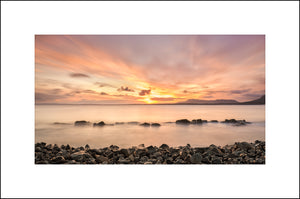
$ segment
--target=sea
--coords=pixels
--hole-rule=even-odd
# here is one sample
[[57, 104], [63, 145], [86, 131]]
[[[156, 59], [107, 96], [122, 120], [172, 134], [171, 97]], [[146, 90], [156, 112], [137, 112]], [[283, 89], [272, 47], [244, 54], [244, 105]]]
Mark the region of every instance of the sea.
[[[265, 105], [35, 105], [35, 142], [45, 142], [49, 144], [65, 145], [68, 144], [75, 147], [84, 146], [87, 144], [92, 148], [98, 148], [107, 147], [111, 145], [116, 145], [122, 148], [136, 146], [143, 144], [146, 146], [159, 146], [163, 143], [173, 147], [184, 146], [189, 144], [193, 147], [205, 147], [213, 144], [217, 146], [222, 146], [244, 141], [249, 142], [253, 142], [256, 140], [265, 140]], [[179, 125], [174, 122], [180, 119], [186, 119], [191, 120], [196, 119], [209, 120], [218, 120], [218, 123], [205, 123], [201, 125]], [[245, 120], [252, 123], [242, 126], [236, 126], [220, 122], [226, 119], [230, 119]], [[153, 123], [160, 123], [161, 127], [146, 127], [134, 124], [128, 124], [128, 122]], [[81, 120], [89, 121], [92, 125], [82, 126], [75, 126], [73, 122]], [[97, 123], [103, 120], [107, 125], [100, 127], [93, 127], [92, 123]], [[124, 124], [114, 124], [117, 122], [124, 122]]]

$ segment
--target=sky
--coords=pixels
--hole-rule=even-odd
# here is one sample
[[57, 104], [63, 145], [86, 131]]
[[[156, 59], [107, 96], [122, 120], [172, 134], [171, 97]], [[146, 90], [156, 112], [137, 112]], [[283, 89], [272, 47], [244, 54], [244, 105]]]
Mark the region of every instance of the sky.
[[190, 99], [210, 100], [223, 99], [232, 99], [241, 102], [253, 100], [259, 98], [265, 94], [265, 35], [260, 35], [35, 35], [35, 104], [146, 104], [183, 102]]

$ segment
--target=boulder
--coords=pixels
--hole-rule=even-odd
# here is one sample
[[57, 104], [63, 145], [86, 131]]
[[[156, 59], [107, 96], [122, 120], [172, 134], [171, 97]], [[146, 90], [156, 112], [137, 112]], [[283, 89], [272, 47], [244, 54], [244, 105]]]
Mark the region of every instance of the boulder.
[[39, 147], [35, 147], [35, 152], [42, 152], [41, 148]]
[[56, 157], [55, 157], [51, 159], [51, 163], [58, 164], [62, 164], [66, 162], [67, 162], [63, 156], [58, 156]]
[[101, 127], [105, 125], [106, 124], [102, 121], [98, 123], [94, 123], [93, 126], [100, 126]]
[[147, 122], [140, 124], [140, 126], [149, 127], [150, 125], [150, 123], [145, 123]]
[[130, 160], [122, 158], [121, 157], [118, 161], [119, 164], [129, 164], [130, 162]]
[[155, 146], [154, 148], [151, 144], [151, 146], [149, 146], [146, 148], [148, 153], [153, 154], [155, 152], [156, 152]]
[[108, 148], [112, 151], [118, 151], [119, 149], [119, 147], [115, 145], [112, 145]]
[[170, 147], [166, 144], [162, 144], [159, 148], [164, 149], [168, 149]]
[[120, 152], [120, 154], [124, 154], [125, 157], [128, 157], [129, 156], [129, 152], [128, 149], [121, 149]]
[[83, 120], [81, 121], [75, 121], [75, 126], [82, 126], [87, 125], [90, 123], [88, 122]]
[[89, 154], [83, 151], [78, 151], [80, 152], [76, 152], [70, 155], [71, 159], [74, 159], [76, 161], [81, 161], [86, 158], [89, 159], [87, 158], [91, 158], [93, 157]]
[[180, 124], [187, 125], [192, 123], [188, 120], [186, 119], [182, 119], [180, 120], [176, 120], [176, 124]]
[[203, 120], [202, 122], [202, 119], [194, 119], [196, 120], [192, 120], [191, 124], [202, 124]]
[[200, 164], [202, 160], [202, 157], [200, 153], [194, 153], [196, 154], [192, 155], [190, 161], [191, 159], [191, 163], [196, 164]]
[[254, 148], [255, 147], [250, 144], [251, 143], [243, 142], [236, 142], [235, 145], [242, 150], [245, 150], [246, 151]]
[[133, 154], [129, 155], [128, 159], [132, 162], [134, 162], [134, 160], [135, 160], [133, 155], [131, 155]]
[[159, 127], [162, 126], [158, 123], [152, 123], [151, 126], [154, 127]]
[[212, 120], [209, 122], [214, 123], [218, 123], [218, 120]]

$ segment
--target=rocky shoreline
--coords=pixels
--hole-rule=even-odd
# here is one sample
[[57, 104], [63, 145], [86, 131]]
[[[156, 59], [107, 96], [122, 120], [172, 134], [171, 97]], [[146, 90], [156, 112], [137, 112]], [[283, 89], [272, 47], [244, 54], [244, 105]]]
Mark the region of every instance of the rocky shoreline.
[[35, 144], [35, 164], [265, 164], [265, 141], [260, 141], [256, 140], [254, 143], [242, 142], [237, 142], [232, 145], [228, 145], [221, 147], [213, 145], [213, 144], [208, 147], [191, 147], [188, 143], [186, 146], [174, 147], [170, 147], [164, 143], [160, 147], [152, 146], [146, 147], [142, 144], [136, 147], [126, 148], [120, 148], [116, 145], [112, 145], [108, 147], [96, 149], [91, 149], [88, 144], [84, 147], [73, 147], [69, 145], [61, 145], [61, 146], [49, 144], [42, 142]]

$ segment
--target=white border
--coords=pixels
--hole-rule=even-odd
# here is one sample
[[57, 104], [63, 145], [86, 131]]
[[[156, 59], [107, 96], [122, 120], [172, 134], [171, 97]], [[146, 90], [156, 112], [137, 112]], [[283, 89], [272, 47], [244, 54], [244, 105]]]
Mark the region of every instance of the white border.
[[[299, 2], [294, 2], [1, 2], [1, 92], [2, 96], [1, 125], [1, 197], [299, 197], [299, 58]], [[267, 164], [258, 166], [254, 165], [220, 166], [99, 166], [39, 166], [33, 164], [34, 106], [34, 34], [266, 34], [266, 124]]]

